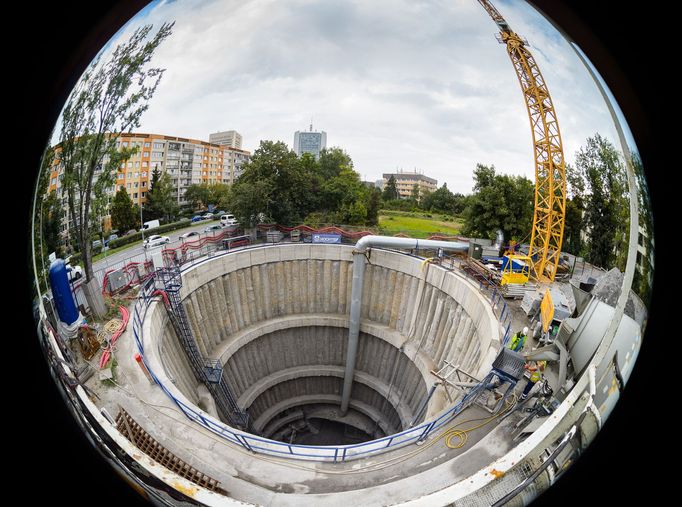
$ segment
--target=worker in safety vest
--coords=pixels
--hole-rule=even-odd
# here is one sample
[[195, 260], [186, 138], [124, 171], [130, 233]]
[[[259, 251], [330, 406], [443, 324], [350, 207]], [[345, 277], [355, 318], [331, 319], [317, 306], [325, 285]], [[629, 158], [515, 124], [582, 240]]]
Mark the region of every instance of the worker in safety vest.
[[528, 328], [524, 326], [523, 330], [513, 335], [508, 344], [508, 348], [516, 352], [520, 352], [523, 348], [525, 344], [528, 332]]
[[545, 361], [537, 361], [534, 365], [530, 364], [526, 364], [524, 367], [532, 373], [526, 385], [522, 394], [519, 399], [520, 402], [525, 400], [535, 384], [542, 379], [543, 375], [547, 362]]

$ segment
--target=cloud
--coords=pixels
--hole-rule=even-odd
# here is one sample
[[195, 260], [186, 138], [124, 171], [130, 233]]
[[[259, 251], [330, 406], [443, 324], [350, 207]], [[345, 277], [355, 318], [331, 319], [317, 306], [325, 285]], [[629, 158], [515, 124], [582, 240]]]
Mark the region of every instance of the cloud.
[[[397, 168], [420, 169], [455, 191], [470, 192], [475, 163], [494, 164], [498, 171], [534, 177], [530, 126], [519, 84], [503, 45], [495, 41], [496, 26], [481, 7], [474, 1], [340, 0], [276, 0], [208, 1], [190, 0], [181, 2], [159, 2], [146, 9], [117, 35], [120, 41], [141, 24], [175, 20], [174, 34], [157, 51], [152, 64], [167, 70], [139, 130], [207, 140], [212, 131], [235, 129], [244, 135], [244, 148], [254, 150], [262, 139], [281, 140], [292, 146], [294, 131], [305, 129], [313, 118], [314, 128], [326, 131], [329, 146], [340, 146], [350, 154], [359, 173], [372, 181]], [[552, 94], [562, 130], [566, 159], [570, 162], [587, 137], [599, 132], [614, 142], [616, 138], [607, 110], [583, 66], [557, 31], [529, 6], [519, 1], [495, 2], [499, 10], [517, 32], [527, 38]]]

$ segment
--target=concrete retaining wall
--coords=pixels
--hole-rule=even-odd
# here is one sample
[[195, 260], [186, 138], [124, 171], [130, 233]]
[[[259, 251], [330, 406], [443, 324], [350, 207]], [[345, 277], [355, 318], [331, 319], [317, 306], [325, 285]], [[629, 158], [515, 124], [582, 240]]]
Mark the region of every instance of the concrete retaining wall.
[[[237, 397], [241, 397], [260, 380], [282, 371], [313, 366], [339, 367], [345, 364], [345, 358], [351, 278], [352, 247], [332, 245], [280, 245], [247, 250], [216, 257], [194, 266], [183, 273], [183, 302], [202, 355], [221, 360]], [[359, 402], [374, 402], [391, 426], [403, 427], [416, 411], [435, 379], [429, 372], [442, 366], [446, 360], [479, 377], [488, 371], [500, 343], [500, 327], [488, 303], [475, 287], [464, 278], [416, 258], [394, 252], [374, 249], [370, 253], [366, 270], [360, 340], [356, 379], [352, 398]], [[288, 382], [293, 390], [287, 394], [273, 384], [250, 396], [251, 410], [261, 413], [259, 397], [268, 397], [266, 405], [292, 397], [307, 396], [300, 388], [312, 380], [309, 372], [302, 372], [299, 382]], [[196, 384], [189, 377], [186, 360], [174, 359], [167, 366], [178, 387], [191, 399], [196, 398]], [[445, 408], [446, 394], [439, 388], [428, 406], [426, 418]], [[161, 344], [169, 355], [177, 355], [178, 348], [171, 326], [166, 324], [168, 335]], [[372, 398], [366, 388], [381, 396], [392, 390], [391, 403]], [[363, 384], [357, 381], [362, 374], [371, 379]], [[397, 372], [390, 388], [396, 358], [398, 362]], [[325, 381], [336, 382], [338, 378], [335, 374]], [[270, 399], [276, 390], [282, 398]], [[327, 394], [337, 395], [331, 387]], [[297, 375], [288, 375], [287, 382]]]

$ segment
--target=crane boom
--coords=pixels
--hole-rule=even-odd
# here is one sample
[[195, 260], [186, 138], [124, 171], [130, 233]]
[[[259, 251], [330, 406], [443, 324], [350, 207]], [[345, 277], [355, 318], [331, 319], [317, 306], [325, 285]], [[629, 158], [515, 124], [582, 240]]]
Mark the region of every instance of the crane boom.
[[496, 8], [488, 0], [478, 0], [500, 29], [500, 42], [506, 45], [507, 51], [520, 83], [531, 125], [535, 163], [535, 193], [534, 212], [529, 255], [533, 259], [531, 273], [536, 279], [553, 281], [556, 273], [560, 255], [564, 232], [566, 201], [566, 188], [565, 165], [562, 143], [557, 117], [548, 88], [537, 64], [522, 38], [514, 32]]

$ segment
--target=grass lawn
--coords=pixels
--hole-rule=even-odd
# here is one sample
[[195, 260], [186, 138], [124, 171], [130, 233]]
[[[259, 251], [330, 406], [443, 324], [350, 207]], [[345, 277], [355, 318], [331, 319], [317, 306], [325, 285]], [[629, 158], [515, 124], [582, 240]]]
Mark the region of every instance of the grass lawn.
[[455, 235], [460, 233], [463, 223], [460, 218], [444, 215], [394, 211], [382, 210], [379, 215], [379, 225], [381, 234], [391, 236], [398, 233], [402, 233], [415, 238], [426, 238], [433, 234], [439, 233], [445, 235]]
[[[106, 256], [111, 256], [111, 255], [128, 249], [137, 246], [141, 245], [141, 239], [140, 241], [129, 244], [115, 249], [111, 249], [106, 251]], [[95, 255], [92, 260], [93, 264], [105, 258], [105, 254], [103, 251], [102, 253]]]

